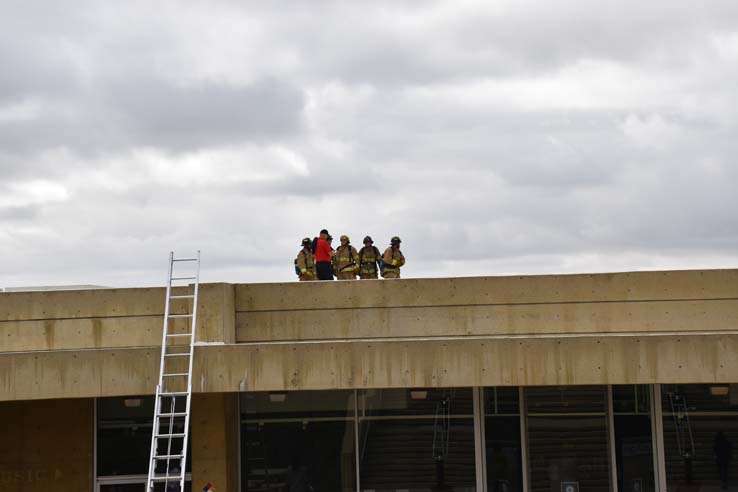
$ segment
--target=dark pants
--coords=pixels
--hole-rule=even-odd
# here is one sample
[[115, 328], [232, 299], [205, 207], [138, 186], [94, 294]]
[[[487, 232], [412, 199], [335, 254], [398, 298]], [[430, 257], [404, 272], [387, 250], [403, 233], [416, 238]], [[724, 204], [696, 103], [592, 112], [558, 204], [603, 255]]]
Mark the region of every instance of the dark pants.
[[317, 276], [318, 280], [334, 280], [332, 266], [331, 262], [316, 262]]

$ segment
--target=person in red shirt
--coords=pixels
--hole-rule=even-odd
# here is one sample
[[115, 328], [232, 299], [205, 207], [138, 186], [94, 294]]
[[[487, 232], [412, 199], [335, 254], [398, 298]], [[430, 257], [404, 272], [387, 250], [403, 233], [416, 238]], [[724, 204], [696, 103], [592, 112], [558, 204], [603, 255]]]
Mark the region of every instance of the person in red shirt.
[[334, 280], [331, 260], [334, 254], [334, 252], [327, 240], [329, 236], [328, 230], [324, 229], [320, 231], [320, 235], [317, 239], [316, 245], [314, 253], [318, 280]]

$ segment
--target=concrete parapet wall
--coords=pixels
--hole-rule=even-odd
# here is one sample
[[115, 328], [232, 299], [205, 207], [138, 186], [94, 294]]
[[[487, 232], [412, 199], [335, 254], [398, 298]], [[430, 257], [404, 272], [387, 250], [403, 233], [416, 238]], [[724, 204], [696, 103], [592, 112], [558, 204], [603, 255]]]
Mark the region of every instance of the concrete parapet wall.
[[289, 284], [236, 285], [236, 341], [241, 342], [446, 336], [629, 333], [700, 331], [729, 331], [738, 329], [738, 270], [643, 272], [631, 273], [437, 279], [414, 279], [399, 281], [360, 281]]
[[[193, 386], [196, 392], [372, 387], [579, 384], [738, 381], [738, 270], [713, 270], [576, 275], [258, 284], [202, 284], [198, 308], [198, 331]], [[153, 394], [157, 379], [165, 295], [162, 288], [0, 293], [0, 400]], [[174, 312], [191, 306], [175, 306]]]
[[[20, 352], [98, 349], [161, 346], [166, 289], [162, 288], [133, 288], [129, 289], [103, 289], [76, 291], [53, 291], [0, 293], [0, 352]], [[216, 283], [201, 285], [198, 311], [198, 341], [234, 341], [234, 330], [233, 285]], [[171, 313], [191, 312], [191, 301], [173, 301]], [[170, 322], [175, 329], [187, 328], [188, 320], [179, 318]], [[183, 293], [183, 289], [174, 289], [173, 293]]]

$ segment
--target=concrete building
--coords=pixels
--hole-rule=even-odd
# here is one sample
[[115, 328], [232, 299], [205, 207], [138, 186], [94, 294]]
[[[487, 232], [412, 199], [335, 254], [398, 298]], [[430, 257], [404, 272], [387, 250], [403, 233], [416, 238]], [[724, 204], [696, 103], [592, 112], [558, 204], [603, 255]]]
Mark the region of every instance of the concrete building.
[[[191, 432], [191, 491], [211, 482], [217, 491], [312, 492], [453, 490], [459, 492], [706, 492], [726, 487], [738, 491], [738, 461], [731, 453], [738, 439], [738, 269], [604, 274], [271, 284], [203, 284], [200, 291]], [[148, 464], [153, 399], [158, 373], [165, 288], [144, 288], [0, 293], [0, 491], [143, 491]]]

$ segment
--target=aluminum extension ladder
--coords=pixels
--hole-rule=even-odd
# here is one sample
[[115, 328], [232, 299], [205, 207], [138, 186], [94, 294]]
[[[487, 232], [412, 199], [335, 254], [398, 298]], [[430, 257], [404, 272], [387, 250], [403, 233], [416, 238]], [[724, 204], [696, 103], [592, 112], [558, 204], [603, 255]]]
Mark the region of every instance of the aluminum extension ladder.
[[[183, 492], [185, 481], [191, 404], [193, 356], [196, 329], [200, 263], [200, 252], [193, 258], [174, 258], [174, 253], [170, 251], [162, 341], [160, 369], [155, 401], [151, 447], [146, 492]], [[175, 265], [185, 267], [175, 272]]]

